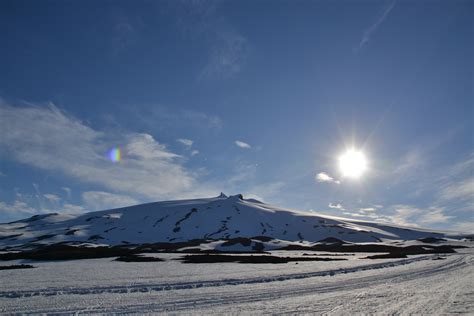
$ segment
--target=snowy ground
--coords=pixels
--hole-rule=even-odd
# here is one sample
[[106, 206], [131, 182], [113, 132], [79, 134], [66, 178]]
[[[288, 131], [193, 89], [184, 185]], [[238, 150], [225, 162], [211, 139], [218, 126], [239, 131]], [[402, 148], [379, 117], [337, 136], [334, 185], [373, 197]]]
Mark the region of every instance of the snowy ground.
[[[359, 259], [365, 255], [343, 256], [348, 261], [318, 262], [305, 262], [282, 264], [240, 264], [236, 263], [206, 264], [184, 264], [172, 259], [178, 255], [164, 254], [157, 256], [168, 259], [164, 262], [126, 263], [104, 259], [29, 263], [38, 267], [34, 269], [0, 271], [0, 313], [128, 312], [217, 313], [346, 313], [407, 313], [440, 314], [463, 313], [474, 313], [474, 248], [462, 249], [456, 254], [442, 255], [446, 260], [431, 260], [438, 255], [426, 255], [412, 256], [407, 259], [377, 260]], [[9, 261], [0, 265], [18, 263]]]

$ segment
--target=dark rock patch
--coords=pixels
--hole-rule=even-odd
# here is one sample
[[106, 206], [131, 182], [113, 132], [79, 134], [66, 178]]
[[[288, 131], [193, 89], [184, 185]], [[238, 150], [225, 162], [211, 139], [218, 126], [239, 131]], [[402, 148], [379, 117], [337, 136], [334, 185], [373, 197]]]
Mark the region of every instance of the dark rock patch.
[[20, 259], [41, 260], [65, 260], [86, 259], [97, 258], [116, 257], [125, 255], [136, 252], [133, 250], [120, 247], [78, 247], [59, 244], [41, 247], [38, 249], [20, 252], [13, 252], [0, 254], [0, 260], [16, 260]]
[[253, 236], [255, 237], [251, 237], [251, 239], [258, 240], [264, 242], [268, 242], [272, 240], [273, 240], [273, 238], [268, 236]]
[[240, 244], [243, 246], [248, 247], [251, 245], [251, 239], [243, 237], [239, 237], [237, 238], [233, 238], [228, 240], [220, 246], [227, 247], [235, 245]]
[[387, 253], [411, 255], [424, 254], [449, 253], [456, 253], [455, 248], [466, 248], [463, 246], [443, 245], [439, 246], [425, 245], [422, 246], [418, 245], [411, 245], [406, 247], [380, 244], [363, 244], [331, 243], [321, 243], [312, 246], [298, 245], [289, 245], [277, 250], [297, 250], [316, 251], [339, 252], [347, 252], [358, 253], [362, 252], [373, 253]]
[[104, 231], [104, 233], [107, 233], [115, 229], [117, 229], [117, 227], [114, 227], [110, 228]]
[[258, 242], [256, 242], [252, 248], [254, 251], [259, 252], [263, 252], [264, 248], [264, 245], [262, 243]]
[[20, 269], [24, 269], [35, 268], [35, 267], [31, 265], [20, 264], [18, 265], [1, 266], [0, 265], [0, 270], [5, 270]]
[[12, 235], [4, 236], [0, 237], [0, 240], [12, 239], [16, 239], [16, 238], [21, 236], [24, 234], [14, 234]]
[[348, 259], [336, 258], [330, 258], [288, 257], [283, 257], [264, 255], [252, 255], [248, 256], [242, 255], [232, 255], [210, 254], [203, 254], [201, 255], [187, 255], [179, 259], [184, 263], [218, 263], [233, 262], [251, 264], [266, 264], [264, 263], [278, 264], [291, 262], [306, 261], [339, 261], [346, 260]]
[[193, 213], [197, 212], [197, 209], [196, 208], [192, 208], [191, 211], [186, 214], [185, 215], [182, 219], [178, 220], [175, 224], [175, 226], [179, 226], [182, 222], [188, 219], [189, 219], [189, 218]]
[[331, 237], [329, 237], [318, 241], [319, 243], [332, 244], [345, 244], [345, 242], [337, 238]]
[[165, 260], [155, 257], [149, 257], [131, 254], [129, 255], [121, 256], [115, 259], [115, 261], [128, 262], [161, 262]]
[[399, 258], [407, 258], [407, 255], [402, 253], [389, 253], [385, 254], [375, 255], [365, 257], [361, 259], [382, 259]]
[[157, 221], [151, 226], [156, 227], [158, 223], [163, 222], [167, 217], [168, 219], [169, 215], [165, 215], [167, 216], [164, 216], [157, 220]]
[[99, 235], [93, 235], [89, 237], [88, 240], [89, 241], [94, 241], [98, 240], [105, 239], [105, 238]]
[[56, 236], [57, 235], [47, 234], [46, 235], [42, 235], [37, 237], [35, 241], [40, 241], [42, 240], [51, 238]]
[[446, 239], [442, 238], [431, 237], [428, 237], [424, 238], [420, 238], [416, 240], [426, 243], [437, 243], [447, 241]]

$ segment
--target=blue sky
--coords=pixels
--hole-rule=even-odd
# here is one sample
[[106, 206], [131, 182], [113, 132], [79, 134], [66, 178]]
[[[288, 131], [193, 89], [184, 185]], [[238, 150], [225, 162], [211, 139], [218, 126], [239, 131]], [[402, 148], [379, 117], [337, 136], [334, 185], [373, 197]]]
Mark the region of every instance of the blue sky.
[[[472, 1], [64, 1], [5, 1], [0, 2], [0, 202], [0, 221], [9, 221], [44, 212], [83, 212], [159, 200], [241, 193], [281, 206], [358, 219], [468, 231], [474, 231], [473, 69], [474, 5]], [[369, 161], [369, 170], [359, 180], [342, 178], [337, 166], [338, 156], [351, 146], [364, 151]], [[107, 158], [108, 151], [116, 146], [122, 149], [123, 159], [116, 164]]]

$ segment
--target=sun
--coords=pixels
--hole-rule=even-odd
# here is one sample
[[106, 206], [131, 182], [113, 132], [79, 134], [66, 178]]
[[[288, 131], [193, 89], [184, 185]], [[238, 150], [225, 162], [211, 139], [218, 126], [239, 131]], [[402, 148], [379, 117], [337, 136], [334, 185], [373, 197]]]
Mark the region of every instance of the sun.
[[345, 177], [357, 179], [363, 175], [367, 169], [367, 164], [368, 166], [367, 160], [365, 156], [362, 152], [353, 149], [349, 149], [339, 157], [339, 168], [343, 176]]

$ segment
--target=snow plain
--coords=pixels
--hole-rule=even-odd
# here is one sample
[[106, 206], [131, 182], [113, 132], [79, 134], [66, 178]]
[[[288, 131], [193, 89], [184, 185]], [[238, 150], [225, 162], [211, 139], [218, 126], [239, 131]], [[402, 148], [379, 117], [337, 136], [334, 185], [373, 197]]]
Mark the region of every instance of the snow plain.
[[442, 255], [443, 260], [435, 260], [439, 255], [425, 255], [411, 256], [407, 259], [385, 259], [381, 260], [359, 259], [366, 254], [343, 256], [348, 261], [306, 262], [279, 264], [241, 264], [235, 263], [185, 264], [175, 260], [180, 254], [152, 254], [166, 260], [163, 262], [141, 262], [129, 263], [113, 261], [113, 258], [88, 260], [37, 262], [20, 262], [34, 264], [35, 269], [0, 271], [0, 314], [34, 313], [155, 313], [159, 312], [184, 314], [195, 313], [292, 313], [343, 314], [364, 313], [437, 314], [474, 313], [474, 248], [459, 249], [457, 253]]

